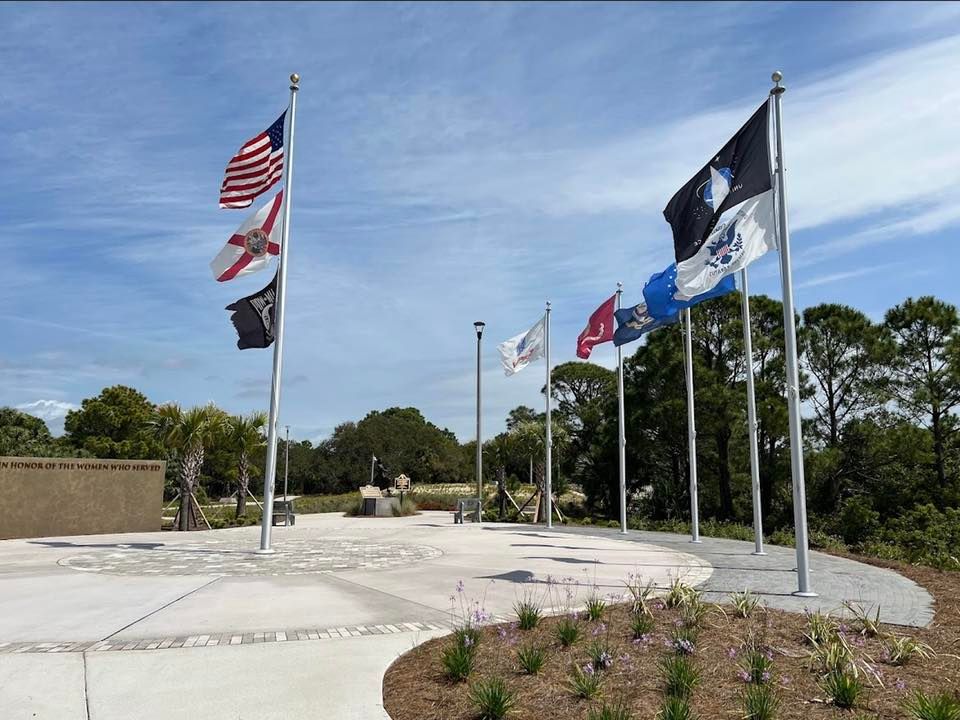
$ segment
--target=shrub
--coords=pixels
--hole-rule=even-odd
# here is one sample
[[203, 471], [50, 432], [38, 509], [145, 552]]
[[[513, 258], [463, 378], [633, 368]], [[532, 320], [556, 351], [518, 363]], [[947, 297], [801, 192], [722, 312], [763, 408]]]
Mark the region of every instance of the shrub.
[[537, 626], [541, 618], [541, 609], [539, 605], [529, 597], [514, 604], [514, 610], [518, 618], [518, 627], [522, 630], [532, 630]]
[[879, 513], [873, 509], [872, 504], [868, 499], [860, 497], [853, 497], [845, 501], [839, 513], [839, 528], [843, 541], [849, 545], [859, 545], [877, 534], [881, 526]]
[[517, 649], [517, 656], [518, 664], [525, 673], [533, 675], [539, 673], [546, 661], [546, 650], [538, 646], [524, 646]]
[[925, 659], [933, 656], [933, 651], [930, 646], [907, 636], [899, 637], [891, 636], [884, 642], [884, 661], [892, 665], [899, 666], [905, 665], [915, 656]]
[[693, 691], [700, 681], [700, 673], [689, 656], [679, 655], [665, 657], [658, 665], [658, 670], [664, 683], [664, 691], [667, 696], [684, 699], [689, 699]]
[[584, 699], [591, 699], [599, 696], [601, 691], [602, 674], [595, 671], [593, 665], [588, 663], [581, 668], [574, 665], [569, 681], [569, 685], [573, 693], [577, 696]]
[[668, 592], [664, 598], [664, 604], [669, 608], [677, 608], [691, 602], [695, 597], [699, 602], [699, 594], [695, 589], [676, 578], [671, 583]]
[[441, 653], [441, 661], [447, 677], [456, 682], [465, 681], [473, 671], [475, 663], [475, 645], [465, 645], [456, 640], [445, 646]]
[[557, 623], [556, 630], [557, 637], [562, 647], [569, 647], [577, 642], [580, 636], [580, 626], [579, 621], [574, 618], [568, 617], [564, 617]]
[[870, 617], [869, 610], [859, 604], [848, 601], [844, 601], [843, 605], [853, 616], [859, 625], [861, 634], [870, 637], [876, 637], [882, 634], [879, 617], [880, 613], [880, 608], [878, 605], [874, 617]]
[[469, 697], [471, 702], [477, 709], [481, 718], [485, 720], [500, 720], [506, 717], [516, 704], [516, 695], [507, 686], [505, 681], [499, 677], [494, 677], [489, 679], [479, 681], [470, 688]]
[[733, 606], [736, 616], [740, 618], [749, 618], [760, 604], [760, 598], [747, 590], [741, 593], [734, 593], [730, 595], [730, 604]]
[[664, 701], [656, 716], [657, 720], [697, 720], [690, 707], [688, 698], [684, 698], [673, 696], [669, 696]]
[[854, 708], [864, 691], [864, 687], [859, 677], [851, 670], [829, 672], [821, 682], [821, 688], [828, 696], [835, 706], [846, 709]]
[[602, 598], [595, 594], [593, 594], [585, 601], [585, 609], [587, 617], [590, 621], [597, 621], [601, 620], [606, 609], [606, 601]]
[[632, 600], [632, 613], [653, 616], [649, 605], [650, 600], [653, 596], [654, 588], [652, 582], [641, 585], [640, 580], [640, 576], [631, 574], [625, 584], [628, 592]]
[[599, 708], [591, 708], [587, 716], [587, 720], [632, 720], [632, 714], [626, 706], [619, 702], [615, 705], [608, 705], [605, 703]]
[[695, 592], [687, 596], [686, 600], [680, 604], [680, 620], [688, 627], [695, 628], [700, 626], [703, 619], [709, 610], [708, 605], [701, 600], [699, 593]]
[[774, 720], [779, 707], [779, 701], [773, 688], [769, 685], [758, 685], [750, 684], [742, 691], [742, 699], [744, 712], [743, 716], [744, 720]]
[[856, 665], [853, 651], [845, 639], [838, 635], [833, 640], [820, 644], [815, 644], [814, 649], [811, 653], [811, 657], [815, 664], [825, 673], [843, 673], [850, 671], [856, 674]]
[[631, 616], [631, 631], [634, 639], [638, 639], [645, 635], [649, 634], [654, 629], [654, 618], [648, 614], [635, 612]]
[[904, 704], [904, 709], [916, 720], [960, 720], [960, 700], [945, 693], [930, 696], [917, 690]]

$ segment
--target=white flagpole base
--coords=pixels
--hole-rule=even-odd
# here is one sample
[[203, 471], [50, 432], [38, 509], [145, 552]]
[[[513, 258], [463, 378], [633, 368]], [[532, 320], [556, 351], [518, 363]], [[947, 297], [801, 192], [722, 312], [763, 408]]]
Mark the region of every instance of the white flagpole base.
[[796, 591], [792, 593], [793, 596], [798, 597], [810, 598], [819, 597], [818, 593], [810, 591], [804, 592]]
[[766, 556], [767, 554], [766, 552], [762, 551], [754, 551], [750, 553], [750, 554], [754, 556]]
[[276, 551], [272, 548], [260, 548], [255, 550], [255, 554], [260, 555], [273, 555]]

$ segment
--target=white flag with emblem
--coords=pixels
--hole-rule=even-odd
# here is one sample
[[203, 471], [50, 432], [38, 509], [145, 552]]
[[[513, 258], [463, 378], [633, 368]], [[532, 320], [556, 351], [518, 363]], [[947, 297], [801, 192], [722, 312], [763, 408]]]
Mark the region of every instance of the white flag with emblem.
[[676, 288], [675, 299], [686, 300], [711, 290], [725, 277], [737, 272], [765, 254], [769, 249], [776, 249], [776, 221], [774, 211], [774, 190], [770, 189], [747, 200], [726, 212], [697, 252], [692, 257], [677, 263]]
[[544, 316], [529, 330], [499, 344], [498, 348], [505, 371], [505, 375], [509, 376], [518, 372], [531, 362], [545, 356], [545, 324], [546, 316]]

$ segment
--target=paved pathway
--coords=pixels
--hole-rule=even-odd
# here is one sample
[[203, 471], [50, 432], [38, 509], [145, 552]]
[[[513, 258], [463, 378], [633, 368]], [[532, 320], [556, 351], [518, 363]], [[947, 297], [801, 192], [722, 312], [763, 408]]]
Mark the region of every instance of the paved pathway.
[[[793, 598], [792, 550], [772, 548], [765, 558], [750, 556], [751, 544], [709, 539], [699, 546], [668, 534], [615, 532], [597, 528], [545, 529], [518, 525], [453, 526], [449, 513], [428, 513], [410, 518], [364, 519], [333, 515], [300, 516], [296, 527], [275, 530], [276, 556], [255, 556], [258, 528], [185, 534], [163, 533], [0, 542], [0, 718], [165, 719], [185, 712], [211, 720], [245, 718], [385, 718], [379, 698], [382, 674], [394, 658], [419, 642], [448, 631], [451, 605], [476, 601], [497, 617], [507, 618], [517, 597], [532, 591], [547, 605], [557, 606], [568, 592], [578, 604], [588, 593], [619, 594], [628, 573], [636, 573], [662, 587], [678, 576], [719, 596], [749, 586], [774, 607], [837, 607], [844, 598], [879, 604], [887, 621], [922, 624], [930, 620], [930, 598], [923, 590], [895, 573], [815, 553], [812, 560], [814, 588], [823, 594], [814, 601]], [[462, 595], [454, 590], [459, 579], [465, 583]]]

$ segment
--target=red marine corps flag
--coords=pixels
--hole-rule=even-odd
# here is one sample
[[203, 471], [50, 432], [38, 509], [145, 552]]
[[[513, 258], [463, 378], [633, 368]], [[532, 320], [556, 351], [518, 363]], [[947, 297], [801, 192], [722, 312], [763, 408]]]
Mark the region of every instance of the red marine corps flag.
[[589, 359], [593, 346], [606, 342], [612, 341], [614, 334], [614, 307], [617, 295], [613, 295], [598, 308], [590, 317], [587, 325], [578, 337], [576, 355], [583, 359]]
[[274, 240], [281, 237], [283, 221], [280, 213], [282, 205], [283, 190], [254, 215], [247, 219], [244, 223], [227, 242], [225, 246], [210, 264], [214, 278], [218, 281], [226, 281], [238, 276], [258, 271], [267, 266], [272, 255], [280, 255], [280, 244]]

